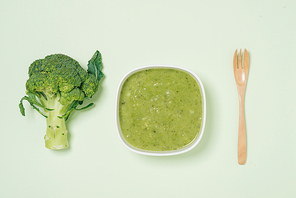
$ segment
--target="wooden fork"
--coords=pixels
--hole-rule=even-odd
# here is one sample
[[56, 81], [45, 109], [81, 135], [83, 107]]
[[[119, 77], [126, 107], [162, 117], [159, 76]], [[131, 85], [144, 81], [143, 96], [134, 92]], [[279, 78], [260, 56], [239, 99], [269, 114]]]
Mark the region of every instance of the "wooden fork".
[[249, 66], [249, 56], [247, 51], [245, 48], [243, 58], [243, 66], [242, 63], [242, 58], [241, 49], [238, 56], [237, 51], [237, 49], [234, 54], [233, 63], [234, 75], [237, 87], [239, 99], [239, 120], [238, 141], [238, 163], [241, 165], [245, 164], [246, 160], [246, 135], [245, 122], [244, 105], [244, 101], [246, 85], [248, 76]]

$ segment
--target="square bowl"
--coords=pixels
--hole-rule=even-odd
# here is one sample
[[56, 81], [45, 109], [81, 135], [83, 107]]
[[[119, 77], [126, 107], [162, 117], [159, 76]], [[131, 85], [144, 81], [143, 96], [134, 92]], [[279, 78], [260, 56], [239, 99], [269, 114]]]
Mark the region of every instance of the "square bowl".
[[[193, 149], [200, 141], [203, 135], [205, 127], [206, 119], [206, 99], [204, 87], [199, 77], [195, 74], [187, 69], [181, 67], [169, 65], [149, 65], [145, 66], [139, 67], [130, 71], [124, 75], [119, 84], [117, 90], [116, 98], [115, 103], [115, 122], [118, 136], [123, 145], [133, 152], [144, 155], [157, 156], [167, 156], [181, 154], [189, 151]], [[123, 134], [120, 121], [120, 99], [123, 86], [129, 77], [139, 72], [147, 70], [151, 70], [152, 69], [169, 69], [183, 72], [190, 75], [195, 81], [198, 86], [200, 92], [201, 98], [201, 117], [198, 119], [201, 119], [199, 126], [199, 131], [197, 131], [195, 136], [190, 143], [182, 147], [176, 149], [168, 150], [152, 150], [140, 148], [129, 143]]]

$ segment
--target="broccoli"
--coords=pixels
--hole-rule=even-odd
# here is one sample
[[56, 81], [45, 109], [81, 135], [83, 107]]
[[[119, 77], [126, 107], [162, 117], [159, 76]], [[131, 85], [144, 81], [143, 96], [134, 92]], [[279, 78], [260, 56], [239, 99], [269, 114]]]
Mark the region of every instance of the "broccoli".
[[63, 149], [68, 147], [69, 145], [67, 137], [68, 131], [65, 123], [74, 110], [80, 110], [85, 109], [93, 105], [93, 103], [81, 107], [85, 99], [90, 98], [97, 92], [100, 81], [104, 75], [101, 70], [102, 68], [102, 60], [100, 51], [96, 51], [92, 57], [88, 62], [88, 68], [86, 72], [77, 61], [66, 55], [62, 54], [54, 54], [46, 56], [44, 59], [38, 59], [31, 64], [29, 68], [29, 78], [26, 83], [26, 95], [20, 101], [19, 107], [22, 115], [25, 116], [25, 110], [23, 104], [24, 100], [28, 101], [31, 106], [47, 119], [47, 128], [45, 138], [45, 147], [49, 149]]

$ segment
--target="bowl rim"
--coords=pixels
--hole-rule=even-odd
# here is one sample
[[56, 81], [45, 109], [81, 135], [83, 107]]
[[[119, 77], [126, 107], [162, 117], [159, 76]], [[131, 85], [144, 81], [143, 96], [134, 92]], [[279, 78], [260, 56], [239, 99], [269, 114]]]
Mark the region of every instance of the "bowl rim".
[[[202, 82], [198, 76], [193, 72], [185, 68], [179, 66], [171, 65], [165, 65], [159, 64], [161, 65], [151, 65], [141, 66], [133, 69], [127, 72], [121, 79], [118, 85], [116, 93], [115, 106], [115, 124], [117, 132], [117, 134], [120, 140], [125, 147], [134, 152], [139, 154], [153, 156], [168, 156], [181, 154], [189, 151], [193, 149], [200, 141], [204, 133], [206, 120], [206, 99], [205, 90]], [[131, 76], [133, 74], [139, 72], [143, 70], [152, 69], [157, 69], [155, 68], [172, 69], [180, 70], [189, 74], [195, 79], [199, 86], [202, 97], [202, 109], [203, 107], [202, 116], [202, 121], [200, 131], [198, 136], [194, 139], [192, 143], [185, 147], [180, 149], [169, 151], [152, 151], [140, 149], [133, 146], [128, 143], [123, 136], [122, 133], [120, 126], [119, 115], [119, 105], [120, 93], [123, 85], [127, 78]]]

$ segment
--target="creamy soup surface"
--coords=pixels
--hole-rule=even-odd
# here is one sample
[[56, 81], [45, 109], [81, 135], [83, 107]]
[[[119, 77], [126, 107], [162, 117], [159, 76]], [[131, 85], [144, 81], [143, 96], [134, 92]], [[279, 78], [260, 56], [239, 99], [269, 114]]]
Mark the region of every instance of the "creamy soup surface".
[[151, 69], [143, 70], [131, 75], [125, 82], [122, 87], [120, 95], [119, 114], [120, 127], [124, 137], [132, 146], [145, 150], [156, 151], [167, 151], [180, 149], [188, 145], [197, 138], [201, 127], [202, 117], [202, 98], [199, 86], [195, 79], [189, 74], [180, 70], [172, 69], [157, 69]]

